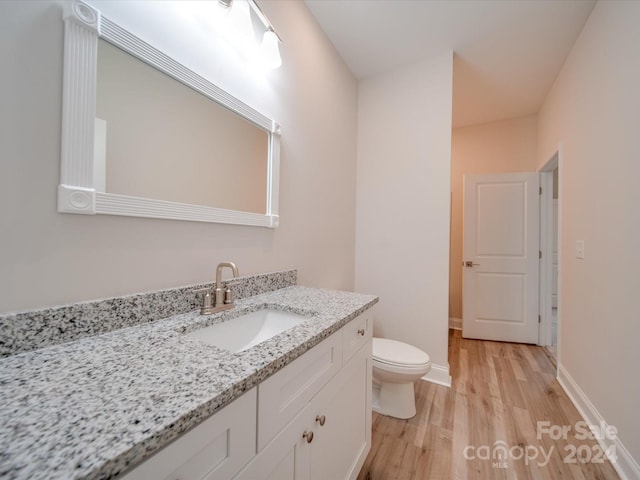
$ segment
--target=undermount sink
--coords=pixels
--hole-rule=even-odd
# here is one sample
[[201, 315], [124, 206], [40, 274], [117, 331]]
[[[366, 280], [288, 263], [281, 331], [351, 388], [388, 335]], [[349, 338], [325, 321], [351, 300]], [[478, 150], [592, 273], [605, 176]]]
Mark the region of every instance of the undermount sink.
[[187, 336], [235, 353], [244, 351], [306, 321], [310, 317], [274, 309], [262, 309], [210, 326], [198, 329], [187, 334]]

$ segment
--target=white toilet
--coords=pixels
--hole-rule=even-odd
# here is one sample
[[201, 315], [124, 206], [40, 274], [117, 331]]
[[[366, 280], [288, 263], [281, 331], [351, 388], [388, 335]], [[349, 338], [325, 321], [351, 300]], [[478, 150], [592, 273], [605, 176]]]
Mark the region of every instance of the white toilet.
[[431, 363], [429, 356], [421, 350], [411, 345], [394, 340], [381, 338], [373, 338], [372, 357], [373, 391], [372, 408], [375, 412], [397, 418], [406, 419], [413, 417], [416, 413], [414, 386], [414, 382], [430, 371]]

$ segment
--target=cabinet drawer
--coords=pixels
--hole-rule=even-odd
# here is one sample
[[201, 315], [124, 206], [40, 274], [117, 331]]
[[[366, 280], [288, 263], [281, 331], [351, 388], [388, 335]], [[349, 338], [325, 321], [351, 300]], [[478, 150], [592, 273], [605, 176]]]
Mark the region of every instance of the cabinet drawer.
[[373, 320], [373, 309], [369, 309], [358, 316], [342, 328], [343, 334], [343, 363], [346, 364], [356, 351], [360, 349], [364, 345], [372, 338]]
[[119, 480], [142, 480], [157, 479], [174, 480], [178, 478], [182, 480], [231, 479], [255, 454], [257, 393], [255, 388], [249, 391], [187, 433], [123, 476]]
[[338, 331], [328, 338], [270, 377], [258, 386], [258, 452], [262, 449], [310, 400], [342, 367], [342, 331]]

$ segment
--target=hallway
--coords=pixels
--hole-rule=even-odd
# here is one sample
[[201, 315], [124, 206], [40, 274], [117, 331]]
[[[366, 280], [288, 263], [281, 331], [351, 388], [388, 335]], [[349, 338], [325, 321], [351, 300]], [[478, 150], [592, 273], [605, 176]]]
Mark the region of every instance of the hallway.
[[602, 449], [594, 440], [583, 439], [588, 431], [577, 411], [555, 379], [555, 371], [541, 347], [529, 345], [463, 339], [459, 330], [449, 330], [449, 358], [453, 383], [451, 389], [431, 383], [422, 381], [416, 383], [417, 416], [405, 421], [374, 414], [372, 447], [358, 480], [434, 480], [553, 479], [612, 480], [619, 478], [611, 464], [604, 460]]

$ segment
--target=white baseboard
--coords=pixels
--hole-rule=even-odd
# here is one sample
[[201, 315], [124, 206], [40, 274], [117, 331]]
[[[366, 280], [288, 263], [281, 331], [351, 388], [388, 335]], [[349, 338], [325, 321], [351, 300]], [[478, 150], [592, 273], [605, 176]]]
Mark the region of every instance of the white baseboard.
[[462, 330], [462, 319], [453, 317], [449, 317], [449, 329]]
[[444, 366], [433, 364], [432, 363], [431, 370], [420, 379], [448, 387], [451, 387], [452, 382], [450, 374], [448, 365]]
[[[580, 414], [584, 419], [588, 425], [602, 426], [606, 429], [611, 428], [585, 394], [572, 378], [561, 363], [558, 369], [558, 381]], [[605, 453], [611, 448], [616, 453], [617, 459], [610, 459], [615, 469], [622, 480], [631, 480], [640, 478], [640, 465], [636, 462], [617, 436], [612, 439], [605, 438], [597, 440]]]

